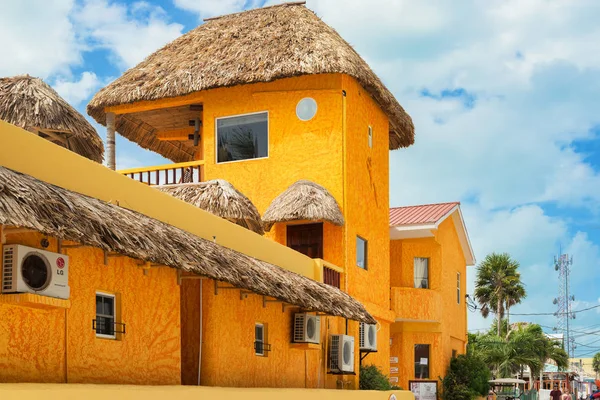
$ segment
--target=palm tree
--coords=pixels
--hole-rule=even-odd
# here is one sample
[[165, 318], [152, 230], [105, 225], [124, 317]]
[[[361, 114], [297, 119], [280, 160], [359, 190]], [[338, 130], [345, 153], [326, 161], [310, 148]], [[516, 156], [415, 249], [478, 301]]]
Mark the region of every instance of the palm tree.
[[593, 358], [592, 365], [593, 369], [596, 373], [596, 377], [597, 376], [600, 371], [600, 353], [596, 353]]
[[489, 314], [494, 309], [498, 322], [497, 332], [499, 337], [501, 334], [501, 322], [504, 317], [505, 309], [521, 302], [526, 296], [525, 290], [520, 278], [520, 274], [518, 271], [519, 263], [511, 258], [507, 253], [498, 254], [492, 253], [487, 256], [477, 268], [477, 275], [475, 285], [476, 288], [474, 294], [475, 298], [481, 306], [481, 312], [485, 319]]

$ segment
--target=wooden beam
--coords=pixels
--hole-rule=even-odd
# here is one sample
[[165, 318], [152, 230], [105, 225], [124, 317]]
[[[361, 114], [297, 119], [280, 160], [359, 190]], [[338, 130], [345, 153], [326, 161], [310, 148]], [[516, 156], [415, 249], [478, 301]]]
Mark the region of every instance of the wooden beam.
[[[65, 145], [68, 145], [66, 134], [67, 133], [60, 132], [55, 132], [44, 129], [40, 129], [41, 132], [54, 139], [55, 140], [59, 141]], [[61, 133], [64, 135], [65, 136], [61, 136]]]
[[26, 228], [10, 227], [5, 227], [3, 231], [4, 235], [14, 234], [33, 233], [38, 233], [38, 231]]
[[4, 232], [4, 225], [0, 224], [0, 244], [3, 245], [6, 243], [6, 238]]
[[157, 131], [156, 134], [157, 139], [161, 141], [185, 141], [190, 140], [188, 135], [193, 135], [194, 128], [186, 127], [184, 128], [175, 129], [169, 130]]

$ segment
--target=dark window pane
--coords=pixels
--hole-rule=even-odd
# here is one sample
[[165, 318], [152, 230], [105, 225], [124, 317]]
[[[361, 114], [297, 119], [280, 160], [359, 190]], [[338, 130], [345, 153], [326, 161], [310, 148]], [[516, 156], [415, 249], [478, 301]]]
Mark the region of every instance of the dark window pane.
[[97, 295], [96, 298], [96, 314], [102, 314], [103, 312], [103, 299], [102, 297]]
[[217, 158], [218, 162], [223, 162], [259, 158], [268, 156], [268, 113], [263, 113], [234, 117], [222, 118], [217, 120], [216, 126], [217, 132]]
[[104, 304], [103, 311], [103, 315], [110, 316], [114, 316], [114, 300], [113, 298], [105, 297], [103, 302]]
[[429, 357], [429, 345], [423, 344], [416, 344], [415, 347], [415, 379], [429, 379]]

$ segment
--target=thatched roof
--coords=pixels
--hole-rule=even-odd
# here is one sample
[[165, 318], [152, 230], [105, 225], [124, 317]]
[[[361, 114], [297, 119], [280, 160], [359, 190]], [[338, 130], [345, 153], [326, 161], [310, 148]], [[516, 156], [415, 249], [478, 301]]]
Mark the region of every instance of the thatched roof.
[[162, 191], [220, 217], [228, 220], [262, 235], [264, 234], [261, 217], [257, 209], [249, 199], [228, 182], [224, 180], [218, 179], [205, 182], [158, 186], [157, 188]]
[[101, 139], [90, 123], [77, 111], [62, 98], [48, 85], [40, 79], [25, 75], [12, 77], [0, 78], [0, 119], [12, 124], [40, 135], [87, 158], [100, 163], [103, 162], [104, 147]]
[[313, 182], [306, 180], [301, 180], [294, 183], [280, 195], [273, 200], [263, 216], [264, 229], [269, 231], [273, 225], [278, 222], [282, 222], [300, 220], [323, 221], [327, 221], [339, 226], [344, 225], [344, 217], [336, 200], [325, 188]]
[[[389, 149], [396, 149], [414, 144], [414, 126], [411, 118], [357, 52], [334, 30], [303, 5], [288, 3], [210, 19], [157, 51], [96, 94], [88, 105], [87, 112], [99, 123], [105, 125], [105, 107], [127, 104], [141, 101], [183, 96], [191, 93], [214, 88], [273, 81], [279, 79], [305, 75], [339, 73], [354, 77], [374, 99], [386, 114], [390, 122]], [[123, 120], [116, 130], [129, 139], [176, 162], [186, 161], [186, 155], [189, 151], [174, 148], [152, 137], [157, 129], [130, 115], [119, 117]]]
[[359, 302], [340, 290], [268, 263], [258, 260], [137, 212], [43, 182], [32, 177], [0, 166], [0, 224], [32, 229], [50, 236], [121, 254], [130, 257], [194, 273], [291, 304], [311, 310], [374, 324], [374, 319]]

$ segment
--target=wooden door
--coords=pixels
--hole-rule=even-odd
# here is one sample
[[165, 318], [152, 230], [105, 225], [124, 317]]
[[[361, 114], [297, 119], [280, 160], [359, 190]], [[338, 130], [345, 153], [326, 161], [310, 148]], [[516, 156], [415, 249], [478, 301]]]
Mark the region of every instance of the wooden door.
[[312, 258], [323, 258], [323, 223], [313, 223], [315, 224], [291, 225], [287, 225], [287, 246]]

